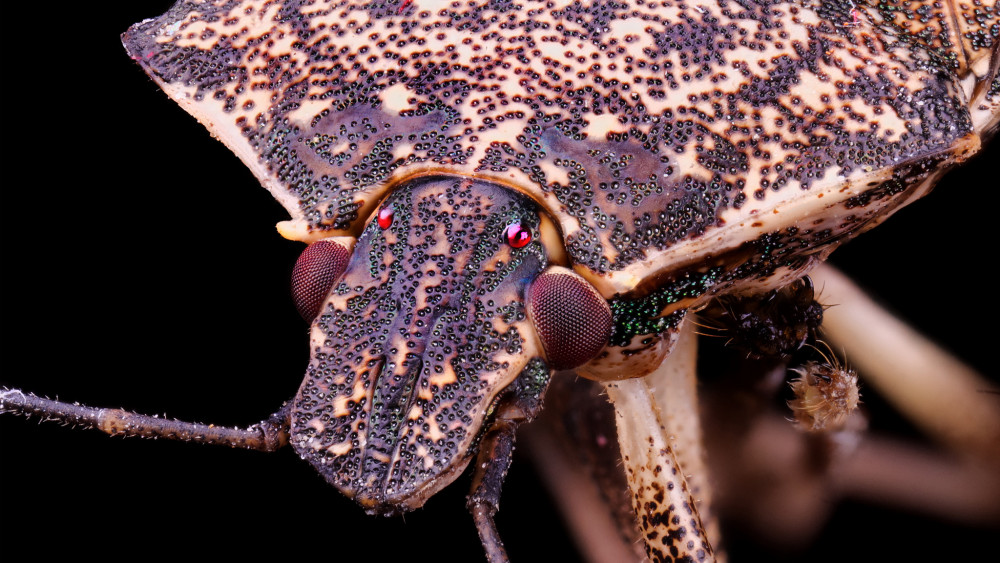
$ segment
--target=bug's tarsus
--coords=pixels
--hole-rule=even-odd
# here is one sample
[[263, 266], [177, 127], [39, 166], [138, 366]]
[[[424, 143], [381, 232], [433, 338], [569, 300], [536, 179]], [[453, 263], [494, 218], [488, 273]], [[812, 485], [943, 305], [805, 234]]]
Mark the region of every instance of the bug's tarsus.
[[494, 518], [495, 508], [484, 504], [478, 504], [470, 507], [487, 559], [491, 563], [506, 563], [510, 561], [508, 557], [502, 541], [496, 528]]
[[503, 482], [511, 464], [518, 421], [506, 418], [502, 410], [491, 429], [483, 436], [475, 465], [472, 485], [466, 505], [471, 512], [488, 559], [492, 563], [505, 562], [509, 560], [495, 524], [494, 518], [499, 506], [499, 499]]
[[72, 426], [96, 429], [114, 436], [135, 436], [147, 438], [164, 438], [263, 451], [273, 451], [285, 446], [288, 442], [290, 404], [286, 404], [268, 418], [247, 428], [226, 427], [181, 421], [139, 414], [119, 409], [98, 408], [48, 399], [14, 389], [2, 388], [0, 392], [0, 413], [10, 413], [26, 417], [38, 416], [44, 421], [53, 421]]
[[791, 370], [799, 376], [788, 383], [796, 396], [787, 403], [794, 414], [796, 426], [802, 430], [812, 432], [828, 432], [841, 430], [860, 403], [860, 391], [856, 372], [840, 364], [834, 355], [833, 361], [817, 362], [806, 362], [801, 367]]
[[826, 264], [814, 269], [813, 274], [824, 286], [831, 299], [842, 304], [825, 316], [824, 333], [835, 346], [852, 350], [852, 362], [865, 377], [866, 386], [884, 397], [909, 419], [928, 434], [960, 455], [995, 468], [1000, 462], [1000, 411], [977, 390], [991, 387], [989, 380], [892, 316], [841, 273]]

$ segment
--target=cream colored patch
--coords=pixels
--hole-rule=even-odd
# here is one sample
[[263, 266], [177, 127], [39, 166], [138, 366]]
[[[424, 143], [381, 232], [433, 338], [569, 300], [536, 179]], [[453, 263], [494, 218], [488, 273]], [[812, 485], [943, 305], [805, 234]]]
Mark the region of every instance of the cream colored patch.
[[366, 396], [366, 392], [363, 378], [359, 378], [355, 383], [352, 392], [351, 396], [339, 395], [333, 401], [334, 410], [333, 415], [338, 418], [345, 417], [351, 414], [351, 410], [348, 406], [349, 401], [356, 403]]
[[314, 438], [310, 438], [306, 443], [307, 446], [318, 452], [323, 449], [323, 445], [321, 440]]
[[399, 142], [392, 148], [392, 154], [395, 161], [404, 161], [414, 153], [414, 147], [412, 143], [403, 142]]
[[705, 168], [698, 160], [698, 155], [695, 150], [686, 148], [681, 154], [672, 154], [671, 159], [677, 168], [675, 174], [682, 176], [688, 176], [706, 182], [711, 182], [713, 174], [712, 171]]
[[323, 2], [317, 2], [314, 0], [313, 2], [304, 6], [300, 9], [300, 13], [304, 16], [313, 16], [313, 15], [325, 12], [329, 7], [329, 5]]
[[412, 107], [410, 100], [412, 94], [405, 84], [399, 83], [387, 88], [381, 92], [380, 97], [382, 101], [382, 106], [386, 111], [395, 112], [401, 112]]
[[410, 410], [407, 418], [410, 420], [418, 420], [424, 415], [422, 407], [418, 405], [414, 405]]
[[432, 375], [428, 380], [431, 385], [441, 388], [449, 384], [456, 383], [457, 379], [453, 371], [449, 369], [444, 372], [444, 373]]
[[422, 444], [417, 444], [416, 449], [416, 458], [421, 459], [425, 470], [430, 469], [433, 465], [433, 461], [430, 452], [426, 446]]
[[446, 435], [440, 429], [439, 425], [435, 422], [431, 422], [429, 425], [429, 429], [427, 435], [431, 440], [436, 442], [442, 440]]
[[548, 254], [550, 264], [567, 266], [570, 263], [564, 246], [564, 241], [555, 224], [547, 213], [542, 213], [539, 227], [540, 239]]
[[612, 133], [623, 133], [628, 131], [628, 126], [620, 123], [617, 115], [604, 113], [605, 114], [588, 117], [588, 125], [582, 130], [590, 139], [597, 140], [606, 140], [608, 135]]
[[[660, 335], [636, 335], [626, 348], [606, 348], [607, 356], [600, 356], [576, 370], [578, 374], [588, 379], [605, 382], [646, 376], [654, 371], [662, 362], [676, 342], [676, 336], [671, 331]], [[654, 340], [647, 345], [642, 345], [640, 341], [651, 338]], [[625, 349], [629, 351], [628, 355], [624, 354]]]
[[350, 441], [345, 441], [330, 446], [325, 450], [333, 455], [337, 456], [341, 456], [345, 455], [350, 452], [353, 446]]
[[510, 120], [506, 120], [501, 123], [494, 123], [493, 126], [482, 131], [481, 134], [490, 136], [488, 138], [493, 142], [512, 144], [516, 144], [517, 137], [523, 134], [524, 123], [520, 121]]
[[538, 164], [546, 180], [549, 185], [561, 184], [565, 186], [568, 186], [570, 182], [568, 170], [555, 164], [554, 160], [547, 159], [538, 162]]
[[557, 36], [546, 36], [541, 38], [537, 46], [537, 54], [543, 58], [547, 58], [556, 61], [561, 61], [569, 59], [573, 56], [568, 46], [562, 45]]
[[649, 24], [645, 21], [639, 18], [630, 18], [626, 19], [620, 19], [612, 21], [609, 27], [610, 33], [613, 37], [627, 39], [625, 40], [637, 39], [646, 33], [645, 30]]
[[288, 117], [291, 122], [298, 124], [305, 125], [311, 122], [314, 117], [324, 110], [330, 108], [330, 102], [326, 100], [316, 99], [304, 99], [295, 110], [288, 113]]
[[280, 236], [288, 240], [306, 242], [313, 242], [319, 239], [313, 238], [317, 235], [309, 230], [309, 222], [303, 219], [290, 220], [282, 221], [276, 224], [276, 228]]

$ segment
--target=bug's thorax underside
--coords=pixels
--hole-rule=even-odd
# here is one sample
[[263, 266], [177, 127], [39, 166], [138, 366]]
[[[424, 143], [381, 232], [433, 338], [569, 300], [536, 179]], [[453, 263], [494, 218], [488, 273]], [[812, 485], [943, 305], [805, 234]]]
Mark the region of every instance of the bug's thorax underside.
[[525, 287], [548, 262], [544, 250], [538, 242], [516, 249], [505, 243], [504, 231], [513, 222], [536, 231], [539, 225], [538, 209], [529, 199], [497, 186], [458, 178], [423, 178], [396, 188], [380, 206], [382, 220], [372, 220], [357, 242], [346, 272], [332, 291], [312, 328], [312, 360], [295, 402], [292, 420], [293, 446], [332, 483], [374, 513], [420, 506], [431, 494], [451, 481], [465, 466], [481, 430], [489, 421], [491, 405], [531, 358], [541, 354], [523, 304]]

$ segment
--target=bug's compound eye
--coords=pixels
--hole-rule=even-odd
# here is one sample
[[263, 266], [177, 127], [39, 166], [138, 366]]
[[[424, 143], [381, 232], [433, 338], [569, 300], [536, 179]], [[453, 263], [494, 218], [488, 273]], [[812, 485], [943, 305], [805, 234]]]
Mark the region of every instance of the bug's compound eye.
[[301, 253], [293, 268], [291, 284], [292, 294], [298, 311], [307, 322], [311, 322], [318, 314], [327, 294], [346, 269], [350, 258], [350, 248], [338, 241], [331, 239], [324, 239], [311, 244]]
[[380, 228], [385, 229], [389, 228], [393, 222], [394, 214], [394, 209], [388, 205], [379, 210], [377, 216], [377, 222]]
[[530, 229], [522, 225], [518, 220], [508, 225], [504, 232], [504, 236], [508, 244], [514, 248], [522, 248], [531, 242], [532, 236]]
[[537, 276], [528, 289], [527, 300], [528, 310], [544, 348], [549, 366], [554, 369], [571, 369], [582, 365], [595, 357], [607, 344], [612, 332], [612, 313], [607, 302], [594, 286], [569, 269], [555, 266], [548, 269]]

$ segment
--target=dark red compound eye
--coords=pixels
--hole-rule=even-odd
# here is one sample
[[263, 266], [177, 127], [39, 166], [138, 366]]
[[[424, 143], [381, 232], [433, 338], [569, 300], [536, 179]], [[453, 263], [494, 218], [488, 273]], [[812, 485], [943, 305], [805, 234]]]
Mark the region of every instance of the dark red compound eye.
[[318, 314], [331, 288], [343, 274], [350, 258], [350, 252], [348, 248], [332, 240], [322, 240], [309, 245], [298, 258], [293, 268], [291, 286], [293, 298], [300, 315], [307, 321], [311, 323]]
[[514, 248], [522, 248], [531, 242], [532, 238], [531, 231], [528, 229], [522, 226], [520, 222], [514, 222], [507, 227], [505, 231], [505, 236], [508, 244]]
[[537, 276], [528, 289], [527, 302], [529, 313], [544, 348], [549, 366], [556, 370], [576, 368], [593, 359], [607, 344], [613, 329], [612, 314], [608, 303], [593, 285], [571, 270], [560, 267], [551, 267]]
[[378, 225], [383, 229], [386, 229], [392, 224], [394, 216], [394, 211], [391, 206], [386, 206], [378, 211], [377, 220]]

